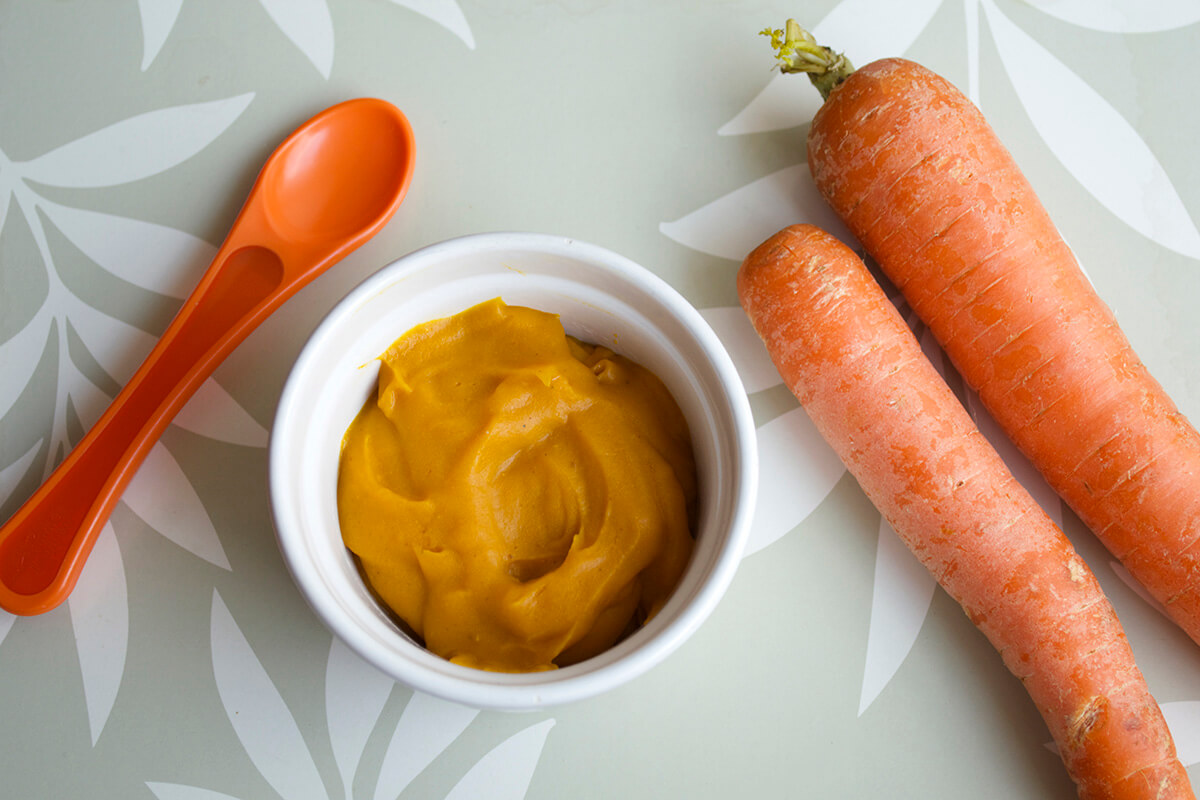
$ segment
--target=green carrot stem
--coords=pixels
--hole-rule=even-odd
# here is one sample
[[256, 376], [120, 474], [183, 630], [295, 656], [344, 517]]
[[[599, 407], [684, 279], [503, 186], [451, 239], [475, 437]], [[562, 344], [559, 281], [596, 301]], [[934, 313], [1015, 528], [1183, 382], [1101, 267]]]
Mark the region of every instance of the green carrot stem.
[[826, 100], [833, 89], [854, 72], [854, 67], [844, 55], [818, 44], [813, 36], [793, 19], [788, 19], [784, 30], [766, 28], [760, 33], [771, 38], [771, 46], [775, 50], [779, 68], [784, 73], [806, 72], [812, 83]]

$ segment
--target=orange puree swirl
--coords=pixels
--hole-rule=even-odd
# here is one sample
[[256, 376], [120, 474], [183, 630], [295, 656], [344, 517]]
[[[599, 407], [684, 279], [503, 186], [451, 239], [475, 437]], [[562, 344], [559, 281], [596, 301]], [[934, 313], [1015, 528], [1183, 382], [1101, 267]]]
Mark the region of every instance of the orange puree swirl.
[[420, 325], [395, 342], [381, 358], [378, 390], [347, 430], [339, 463], [338, 504], [342, 535], [375, 592], [436, 654], [463, 665], [496, 671], [523, 672], [550, 669], [592, 657], [658, 612], [680, 580], [693, 546], [691, 527], [696, 505], [696, 472], [687, 422], [664, 384], [647, 369], [603, 347], [583, 344], [567, 336], [555, 315], [493, 299], [448, 318]]

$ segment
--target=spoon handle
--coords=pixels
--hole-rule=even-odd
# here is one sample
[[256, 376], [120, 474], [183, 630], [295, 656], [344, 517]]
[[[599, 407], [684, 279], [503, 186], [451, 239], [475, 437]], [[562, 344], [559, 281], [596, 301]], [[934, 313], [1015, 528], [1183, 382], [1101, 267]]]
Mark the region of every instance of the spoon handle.
[[155, 442], [182, 406], [214, 369], [263, 319], [307, 281], [286, 280], [283, 263], [275, 252], [262, 246], [237, 247], [226, 242], [203, 279], [149, 355], [102, 416], [51, 475], [0, 530], [0, 607], [17, 614], [38, 614], [54, 608], [70, 593], [91, 549], [118, 499]]

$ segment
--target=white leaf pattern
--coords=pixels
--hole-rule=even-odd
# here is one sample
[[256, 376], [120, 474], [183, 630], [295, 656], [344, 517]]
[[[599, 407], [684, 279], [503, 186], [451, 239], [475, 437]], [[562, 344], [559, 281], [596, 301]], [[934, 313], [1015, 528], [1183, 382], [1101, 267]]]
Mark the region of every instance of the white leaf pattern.
[[724, 347], [731, 356], [747, 395], [781, 384], [782, 380], [764, 345], [743, 309], [739, 306], [702, 309], [701, 315], [717, 335]]
[[862, 715], [896, 673], [915, 643], [928, 611], [936, 583], [930, 574], [901, 540], [886, 520], [880, 519], [865, 665], [858, 714]]
[[458, 705], [418, 692], [414, 692], [403, 712], [387, 748], [374, 796], [376, 800], [391, 800], [399, 795], [410, 782], [457, 738], [477, 716], [478, 710]]
[[[723, 136], [733, 136], [787, 129], [809, 124], [823, 102], [822, 97], [810, 81], [802, 75], [775, 73], [764, 87], [745, 108], [718, 129], [717, 134]], [[769, 52], [764, 47], [764, 55]], [[798, 153], [801, 145], [798, 141]]]
[[4, 380], [0, 382], [0, 418], [4, 417], [16, 402], [29, 383], [48, 342], [49, 336], [54, 324], [50, 315], [44, 308], [21, 330], [0, 345], [0, 371], [4, 376]]
[[146, 71], [157, 56], [176, 21], [182, 5], [183, 0], [139, 0], [138, 4], [142, 24], [143, 42], [143, 56], [141, 64], [142, 71]]
[[110, 715], [124, 674], [129, 632], [129, 618], [126, 579], [118, 543], [111, 523], [106, 523], [68, 600], [68, 605], [81, 671], [93, 747], [97, 741]]
[[211, 637], [214, 679], [226, 714], [249, 758], [266, 781], [284, 800], [308, 800], [325, 796], [323, 783], [293, 716], [218, 593], [214, 590], [211, 623]]
[[211, 376], [202, 384], [175, 417], [173, 423], [182, 428], [209, 438], [249, 447], [266, 448], [270, 434], [222, 387]]
[[15, 621], [15, 615], [0, 609], [0, 643], [2, 643], [11, 629]]
[[47, 185], [80, 188], [111, 186], [132, 182], [164, 171], [185, 161], [210, 144], [238, 118], [255, 96], [252, 92], [225, 99], [165, 108], [136, 115], [79, 138], [26, 162], [14, 164], [14, 168], [21, 177]]
[[473, 800], [480, 797], [487, 797], [493, 800], [519, 800], [524, 797], [543, 750], [546, 738], [555, 721], [550, 719], [529, 727], [515, 734], [499, 745], [476, 763], [448, 794], [446, 800]]
[[407, 8], [430, 19], [449, 30], [465, 43], [469, 49], [475, 49], [475, 41], [466, 19], [461, 9], [455, 0], [391, 0], [396, 4]]
[[[811, 30], [818, 41], [845, 54], [853, 64], [863, 65], [882, 58], [900, 56], [911, 46], [925, 29], [942, 3], [942, 0], [910, 0], [904, 3], [880, 2], [876, 0], [843, 0]], [[864, 24], [864, 19], [869, 19], [871, 24]]]
[[785, 168], [755, 181], [717, 199], [675, 221], [660, 223], [660, 232], [688, 248], [740, 262], [757, 246], [781, 229], [789, 225], [805, 222], [821, 227], [852, 247], [858, 247], [857, 241], [829, 207], [816, 189], [806, 163]]
[[367, 741], [391, 692], [395, 686], [395, 682], [364, 661], [346, 647], [337, 637], [333, 637], [326, 667], [326, 688], [325, 701], [329, 732], [335, 758], [348, 798], [350, 797], [353, 780]]
[[1200, 5], [1193, 0], [1156, 0], [1150, 4], [1142, 0], [1025, 0], [1032, 6], [1045, 13], [1075, 25], [1095, 30], [1116, 33], [1144, 33], [1177, 29], [1200, 21]]
[[68, 398], [78, 417], [81, 424], [85, 430], [93, 427], [111, 403], [111, 398], [84, 376], [78, 376], [72, 383], [68, 390]]
[[179, 464], [160, 441], [154, 445], [126, 489], [122, 500], [136, 515], [166, 538], [188, 551], [216, 566], [229, 570], [230, 565], [208, 513]]
[[[941, 0], [912, 0], [902, 3], [882, 3], [875, 0], [843, 0], [816, 25], [809, 28], [818, 42], [844, 53], [853, 64], [863, 65], [884, 57], [902, 55], [923, 31], [941, 4]], [[717, 131], [721, 135], [740, 135], [788, 128], [808, 124], [822, 103], [820, 95], [805, 76], [777, 74], [768, 84], [744, 109]], [[763, 44], [764, 64], [769, 56], [769, 48]], [[870, 19], [872, 24], [863, 24], [863, 19]]]
[[331, 15], [326, 0], [260, 0], [261, 4], [278, 27], [304, 54], [324, 78], [330, 78], [334, 55], [334, 35]]
[[100, 267], [112, 274], [139, 287], [182, 300], [190, 294], [217, 252], [216, 247], [186, 232], [153, 223], [40, 201], [39, 205], [64, 236]]
[[760, 478], [756, 509], [744, 557], [759, 551], [778, 540], [806, 518], [821, 502], [845, 472], [845, 468], [832, 450], [822, 438], [803, 409], [796, 408], [759, 427], [757, 433], [760, 462]]
[[4, 504], [12, 494], [18, 484], [32, 466], [37, 453], [45, 440], [41, 439], [16, 460], [16, 461], [0, 470], [0, 505]]
[[155, 345], [156, 338], [137, 328], [98, 310], [70, 295], [65, 294], [68, 320], [92, 356], [103, 370], [119, 384], [125, 385]]
[[147, 786], [158, 800], [240, 800], [235, 797], [227, 794], [197, 787], [177, 784], [158, 782], [145, 782]]
[[1059, 161], [1104, 207], [1141, 234], [1163, 246], [1193, 258], [1200, 258], [1200, 236], [1167, 173], [1134, 128], [1098, 93], [1059, 60], [1009, 20], [988, 0], [981, 0], [1004, 67], [1035, 129]]

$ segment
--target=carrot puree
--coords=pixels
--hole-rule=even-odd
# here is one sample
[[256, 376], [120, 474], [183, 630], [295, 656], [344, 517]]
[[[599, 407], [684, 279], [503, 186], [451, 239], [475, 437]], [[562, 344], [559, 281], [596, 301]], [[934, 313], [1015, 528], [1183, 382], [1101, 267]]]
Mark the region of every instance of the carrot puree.
[[437, 654], [459, 664], [495, 671], [528, 672], [568, 665], [598, 654], [658, 612], [678, 584], [693, 547], [692, 525], [696, 503], [696, 471], [687, 423], [669, 391], [652, 372], [604, 347], [583, 343], [565, 334], [557, 315], [505, 303], [497, 297], [453, 316], [418, 326], [399, 339], [381, 357], [378, 388], [346, 432], [340, 460], [338, 504], [342, 535], [375, 593]]

